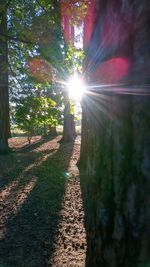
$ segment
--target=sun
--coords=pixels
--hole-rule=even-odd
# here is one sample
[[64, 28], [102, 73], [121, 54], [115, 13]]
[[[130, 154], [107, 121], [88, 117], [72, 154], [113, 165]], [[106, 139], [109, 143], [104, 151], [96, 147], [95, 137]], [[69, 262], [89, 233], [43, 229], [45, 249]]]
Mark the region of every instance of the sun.
[[70, 99], [77, 101], [80, 101], [82, 98], [83, 94], [85, 91], [85, 85], [83, 81], [80, 77], [76, 76], [73, 77], [69, 79], [71, 80], [68, 81], [67, 88], [69, 92], [69, 95]]

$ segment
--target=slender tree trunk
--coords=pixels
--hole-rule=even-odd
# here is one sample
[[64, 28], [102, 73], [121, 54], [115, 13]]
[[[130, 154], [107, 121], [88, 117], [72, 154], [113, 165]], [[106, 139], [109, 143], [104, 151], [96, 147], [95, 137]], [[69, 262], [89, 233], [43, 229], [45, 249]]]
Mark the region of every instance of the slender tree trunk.
[[49, 126], [49, 135], [52, 136], [57, 136], [57, 131], [55, 126], [51, 127], [53, 126]]
[[[4, 153], [8, 151], [8, 143], [9, 123], [9, 103], [8, 84], [8, 72], [7, 61], [8, 51], [7, 44], [7, 40], [6, 38], [1, 36], [0, 39], [0, 153]], [[4, 34], [8, 33], [7, 32], [7, 14], [6, 10], [5, 10], [1, 12], [0, 28], [0, 32]], [[0, 5], [5, 5], [6, 3], [4, 0], [0, 0]]]
[[43, 126], [43, 135], [46, 136], [47, 134], [47, 128], [45, 123]]
[[63, 141], [66, 142], [71, 142], [75, 140], [76, 134], [75, 128], [74, 115], [72, 114], [70, 114], [70, 104], [69, 100], [68, 100], [65, 107], [64, 115], [64, 119], [63, 136]]
[[87, 117], [87, 113], [88, 111], [86, 102], [87, 100], [86, 101], [86, 96], [84, 96], [84, 98], [82, 102], [82, 117], [81, 138], [82, 142], [81, 140], [81, 150], [80, 157], [78, 162], [78, 166], [83, 167], [81, 168], [85, 168], [87, 160], [88, 154], [88, 148], [89, 144], [88, 140], [89, 132], [90, 131], [88, 122]]

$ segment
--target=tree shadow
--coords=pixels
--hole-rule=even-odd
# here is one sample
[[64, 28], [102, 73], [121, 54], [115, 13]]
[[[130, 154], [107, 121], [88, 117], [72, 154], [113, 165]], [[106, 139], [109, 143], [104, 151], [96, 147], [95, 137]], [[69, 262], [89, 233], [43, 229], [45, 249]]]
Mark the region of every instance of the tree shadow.
[[89, 267], [87, 263], [89, 247], [88, 230], [88, 215], [86, 201], [87, 203], [86, 195], [87, 197], [86, 191], [84, 177], [85, 179], [85, 175], [83, 166], [80, 160], [80, 157], [78, 163], [77, 161], [77, 165], [79, 172], [80, 182], [81, 194], [82, 198], [82, 202], [84, 214], [84, 226], [86, 233], [86, 243], [87, 247], [86, 250], [85, 267]]
[[[22, 175], [22, 171], [23, 172], [32, 164], [33, 164], [40, 159], [41, 155], [51, 153], [53, 149], [55, 149], [51, 144], [50, 142], [48, 145], [48, 149], [45, 149], [40, 151], [40, 146], [45, 145], [50, 141], [54, 141], [52, 140], [56, 138], [49, 137], [47, 137], [37, 141], [30, 145], [26, 144], [25, 146], [21, 146], [20, 148], [13, 149], [14, 153], [11, 153], [4, 156], [0, 155], [0, 171], [1, 169], [0, 176], [0, 188], [2, 189], [8, 185], [10, 183]], [[57, 143], [60, 138], [59, 136], [56, 140]], [[36, 151], [33, 151], [37, 149], [38, 152], [38, 148], [39, 150], [38, 154]]]
[[56, 138], [57, 137], [51, 136], [47, 136], [45, 137], [41, 137], [41, 139], [36, 141], [33, 142], [35, 143], [27, 144], [26, 144], [20, 148], [15, 149], [15, 152], [19, 152], [21, 153], [28, 152], [32, 151], [43, 144]]
[[[10, 208], [11, 215], [7, 214], [5, 226], [6, 230], [4, 236], [1, 241], [1, 263], [3, 266], [20, 267], [35, 267], [39, 266], [41, 267], [48, 266], [48, 261], [50, 258], [53, 248], [53, 242], [56, 229], [59, 219], [59, 214], [67, 180], [67, 176], [65, 174], [68, 168], [73, 149], [73, 143], [68, 144], [61, 144], [58, 150], [50, 154], [45, 154], [43, 160], [39, 166], [35, 166], [28, 175], [22, 178], [27, 182], [23, 187], [16, 188], [16, 196], [14, 199], [15, 203]], [[15, 206], [15, 210], [13, 213], [12, 211]], [[6, 206], [10, 204], [6, 202]]]

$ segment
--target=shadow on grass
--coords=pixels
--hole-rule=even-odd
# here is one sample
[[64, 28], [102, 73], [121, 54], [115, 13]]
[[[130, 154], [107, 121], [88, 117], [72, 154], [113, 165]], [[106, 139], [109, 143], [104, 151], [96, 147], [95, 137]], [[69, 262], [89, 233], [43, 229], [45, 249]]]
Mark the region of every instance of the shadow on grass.
[[41, 137], [41, 139], [34, 142], [35, 143], [27, 144], [25, 145], [20, 148], [19, 148], [14, 151], [19, 152], [24, 152], [22, 153], [27, 152], [29, 152], [37, 148], [47, 142], [52, 140], [56, 138], [57, 137], [51, 136], [47, 136], [45, 137]]
[[[1, 243], [1, 265], [4, 267], [41, 267], [48, 266], [48, 262], [51, 256], [54, 236], [59, 219], [59, 213], [61, 209], [62, 198], [63, 198], [67, 176], [65, 174], [68, 168], [73, 149], [73, 143], [68, 145], [64, 144], [60, 145], [59, 149], [51, 155], [46, 154], [44, 159], [39, 166], [35, 167], [29, 174], [30, 178], [24, 177], [25, 180], [27, 180], [26, 189], [27, 190], [31, 189], [28, 195], [26, 190], [20, 191], [20, 187], [16, 189], [16, 197], [14, 201], [18, 200], [16, 205], [15, 203], [16, 212], [7, 217], [5, 223], [6, 231]], [[34, 178], [34, 183], [32, 187], [28, 185], [30, 184]], [[10, 206], [10, 213], [14, 207], [14, 202], [11, 210]], [[6, 206], [10, 204], [6, 202]], [[28, 196], [25, 198], [25, 193]]]
[[[22, 175], [22, 171], [23, 173], [30, 165], [35, 163], [43, 154], [47, 154], [52, 152], [51, 143], [48, 144], [48, 150], [44, 150], [38, 153], [33, 153], [33, 150], [38, 148], [42, 145], [46, 144], [48, 142], [53, 140], [53, 138], [51, 137], [46, 137], [30, 145], [26, 145], [21, 147], [21, 148], [14, 149], [14, 153], [10, 153], [6, 155], [0, 155], [0, 187], [1, 189], [5, 187], [10, 183]], [[28, 152], [32, 152], [32, 153], [30, 153]]]

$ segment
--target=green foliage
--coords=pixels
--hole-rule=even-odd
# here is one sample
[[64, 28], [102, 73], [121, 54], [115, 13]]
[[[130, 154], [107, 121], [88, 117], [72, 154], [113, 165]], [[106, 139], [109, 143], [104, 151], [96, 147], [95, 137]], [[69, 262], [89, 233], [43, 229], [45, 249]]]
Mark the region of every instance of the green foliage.
[[75, 25], [80, 25], [83, 21], [83, 20], [87, 13], [88, 5], [90, 2], [90, 0], [63, 0], [62, 3], [62, 11], [64, 15], [69, 15], [69, 16], [71, 19], [71, 23]]
[[83, 49], [78, 49], [70, 45], [67, 48], [65, 60], [66, 72], [69, 74], [67, 75], [71, 75], [75, 73], [82, 73], [82, 69], [84, 57], [85, 57]]
[[33, 97], [31, 96], [20, 100], [19, 106], [18, 104], [16, 108], [15, 118], [16, 122], [20, 128], [21, 129], [27, 132], [29, 141], [30, 143], [30, 139], [33, 135], [36, 129], [41, 126], [45, 124], [45, 125], [54, 126], [58, 125], [60, 113], [58, 109], [56, 107], [56, 103], [51, 98], [41, 97]]
[[[28, 68], [30, 59], [35, 58], [40, 58], [47, 61], [52, 67], [54, 74], [60, 80], [67, 80], [70, 74], [76, 72], [81, 73], [82, 69], [83, 54], [82, 50], [69, 46], [65, 42], [61, 28], [60, 5], [60, 1], [52, 0], [41, 0], [37, 1], [23, 0], [14, 0], [9, 2], [0, 10], [7, 9], [7, 30], [6, 34], [8, 43], [8, 59], [9, 69], [10, 107], [11, 121], [14, 121], [14, 115], [20, 126], [24, 130], [31, 133], [36, 126], [43, 124], [56, 125], [57, 121], [56, 117], [61, 117], [60, 111], [63, 104], [65, 104], [65, 91], [60, 85], [43, 82], [39, 82], [36, 78], [33, 78]], [[50, 96], [55, 102], [55, 107], [49, 113], [49, 107], [42, 112], [42, 98], [49, 98]], [[75, 10], [83, 10], [79, 13], [84, 13], [86, 0], [83, 4], [75, 5]], [[0, 34], [0, 38], [5, 38], [4, 36]], [[35, 111], [32, 115], [32, 109]], [[17, 114], [20, 112], [19, 117]], [[39, 104], [39, 98], [41, 99]], [[71, 112], [73, 113], [73, 107]]]
[[[22, 98], [28, 99], [34, 97], [44, 97], [51, 98], [58, 104], [52, 112], [59, 113], [60, 118], [60, 113], [59, 109], [62, 104], [62, 94], [60, 88], [54, 84], [44, 82], [40, 82], [34, 77], [32, 75], [28, 68], [30, 60], [38, 57], [49, 62], [55, 72], [60, 73], [60, 77], [64, 76], [63, 65], [64, 67], [64, 49], [65, 49], [63, 37], [61, 29], [60, 10], [60, 2], [53, 0], [41, 0], [37, 1], [23, 0], [15, 0], [11, 1], [8, 1], [7, 12], [8, 29], [6, 33], [8, 37], [8, 59], [9, 69], [10, 107], [11, 121], [14, 121], [15, 108], [22, 105]], [[53, 120], [51, 114], [49, 119], [43, 118], [40, 120], [44, 120], [48, 123]], [[0, 38], [5, 38], [4, 36], [0, 34]], [[48, 110], [44, 112], [48, 114]], [[57, 124], [56, 120], [54, 124]], [[33, 119], [35, 119], [33, 115]]]
[[[20, 0], [15, 0], [13, 1], [9, 1], [8, 8], [7, 7], [8, 13], [7, 19], [8, 21], [8, 30], [6, 34], [9, 36], [8, 41], [8, 48], [10, 71], [9, 75], [11, 82], [13, 79], [13, 83], [12, 87], [14, 88], [14, 84], [16, 83], [16, 88], [18, 87], [18, 83], [22, 84], [21, 80], [30, 75], [27, 70], [29, 57], [30, 58], [37, 56], [47, 60], [50, 64], [59, 69], [60, 65], [62, 61], [62, 49], [63, 40], [62, 36], [60, 19], [59, 10], [59, 1], [54, 1], [52, 0], [48, 1], [44, 0], [40, 1], [32, 1], [28, 0], [24, 1]], [[28, 83], [32, 84], [31, 79]]]

